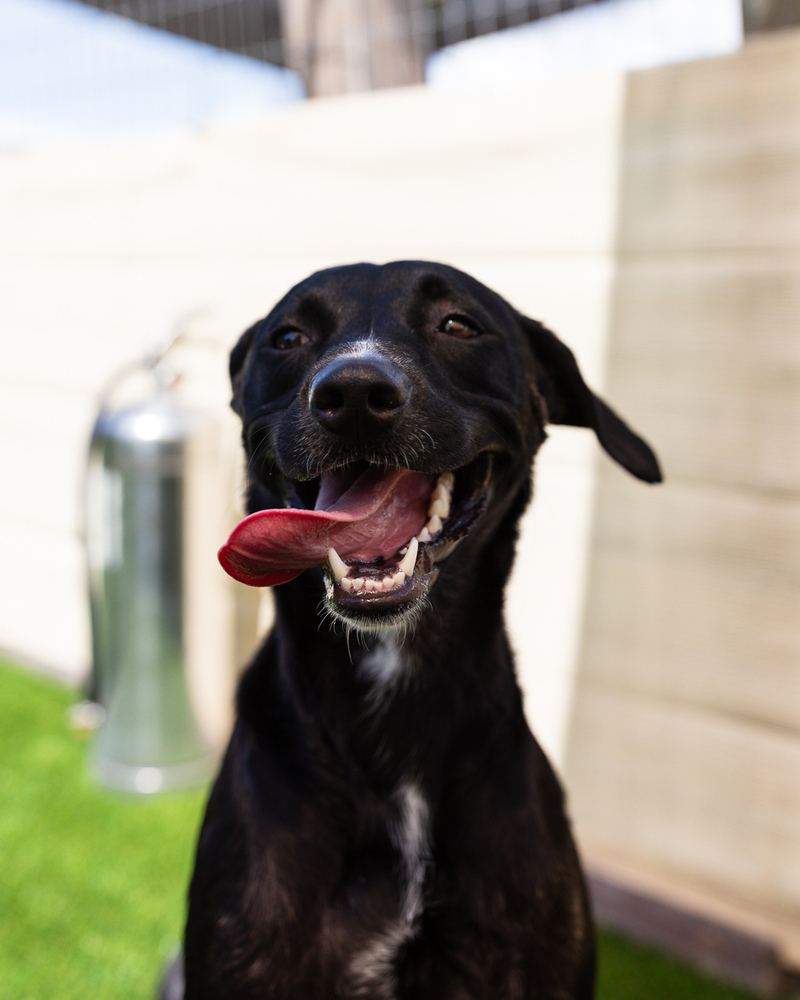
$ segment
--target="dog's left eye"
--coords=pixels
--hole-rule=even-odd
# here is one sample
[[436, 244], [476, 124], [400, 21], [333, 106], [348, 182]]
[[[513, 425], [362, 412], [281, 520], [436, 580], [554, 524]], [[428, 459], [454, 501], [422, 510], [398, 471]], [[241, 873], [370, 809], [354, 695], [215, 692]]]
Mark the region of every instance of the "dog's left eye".
[[281, 330], [274, 334], [271, 341], [272, 346], [278, 350], [285, 351], [297, 348], [309, 343], [310, 339], [307, 335], [296, 329]]
[[447, 335], [461, 339], [467, 339], [480, 336], [480, 331], [466, 317], [460, 316], [449, 316], [439, 325], [439, 330]]

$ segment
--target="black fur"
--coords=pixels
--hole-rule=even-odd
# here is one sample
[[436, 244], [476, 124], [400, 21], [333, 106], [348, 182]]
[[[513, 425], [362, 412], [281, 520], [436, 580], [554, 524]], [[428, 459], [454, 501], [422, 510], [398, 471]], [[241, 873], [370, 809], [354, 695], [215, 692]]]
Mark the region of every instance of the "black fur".
[[[514, 558], [518, 522], [531, 495], [531, 467], [549, 421], [591, 427], [610, 456], [645, 482], [659, 481], [658, 463], [648, 446], [587, 388], [568, 349], [540, 324], [523, 317], [492, 291], [454, 268], [420, 262], [398, 262], [384, 266], [358, 265], [318, 272], [292, 290], [270, 314], [246, 333], [230, 356], [235, 408], [241, 417], [250, 473], [250, 509], [313, 503], [313, 477], [332, 465], [362, 460], [434, 474], [453, 469], [473, 469], [462, 490], [477, 493], [463, 514], [466, 536], [430, 569], [418, 592], [396, 607], [347, 608], [335, 595], [322, 570], [310, 570], [275, 590], [276, 625], [240, 682], [234, 733], [210, 798], [197, 850], [185, 940], [185, 1000], [316, 1000], [355, 997], [407, 1000], [589, 1000], [594, 994], [594, 937], [585, 887], [557, 779], [527, 726], [503, 620], [503, 592]], [[371, 422], [358, 411], [347, 426], [328, 422], [309, 385], [353, 342], [363, 342], [398, 373], [396, 394]], [[390, 654], [401, 665], [382, 683], [367, 668]], [[339, 620], [321, 617], [324, 601]], [[411, 832], [425, 832], [413, 850]]]

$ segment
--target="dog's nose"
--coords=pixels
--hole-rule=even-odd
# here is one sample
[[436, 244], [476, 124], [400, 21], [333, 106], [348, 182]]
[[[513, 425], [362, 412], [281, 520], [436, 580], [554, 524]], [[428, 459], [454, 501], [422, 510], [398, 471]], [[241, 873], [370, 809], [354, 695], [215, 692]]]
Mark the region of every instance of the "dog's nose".
[[333, 433], [344, 434], [357, 430], [370, 433], [378, 433], [389, 430], [408, 403], [411, 392], [411, 385], [405, 373], [389, 359], [378, 357], [353, 358], [345, 356], [332, 361], [319, 371], [311, 381], [309, 391], [309, 405], [314, 416], [321, 425]]

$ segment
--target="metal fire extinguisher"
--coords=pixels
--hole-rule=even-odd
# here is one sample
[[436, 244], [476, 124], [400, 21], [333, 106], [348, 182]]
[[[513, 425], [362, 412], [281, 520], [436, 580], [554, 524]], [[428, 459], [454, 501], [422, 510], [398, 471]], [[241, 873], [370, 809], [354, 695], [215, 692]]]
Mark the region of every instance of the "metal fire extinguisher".
[[[87, 486], [86, 532], [93, 657], [91, 696], [106, 712], [95, 739], [93, 763], [97, 777], [105, 784], [131, 792], [150, 793], [204, 781], [213, 771], [216, 759], [202, 733], [190, 698], [185, 656], [184, 565], [184, 513], [187, 447], [197, 429], [194, 414], [180, 405], [172, 392], [176, 377], [165, 367], [162, 350], [134, 365], [117, 377], [102, 401], [91, 439]], [[139, 397], [135, 403], [111, 404], [122, 383], [129, 378], [139, 382]]]

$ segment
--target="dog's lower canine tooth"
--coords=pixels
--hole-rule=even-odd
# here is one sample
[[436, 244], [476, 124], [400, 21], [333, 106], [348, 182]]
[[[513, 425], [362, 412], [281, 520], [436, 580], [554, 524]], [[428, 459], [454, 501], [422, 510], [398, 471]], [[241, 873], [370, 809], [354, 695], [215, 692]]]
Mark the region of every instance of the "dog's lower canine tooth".
[[349, 569], [338, 554], [335, 549], [331, 547], [328, 551], [328, 560], [337, 582], [341, 582], [343, 578], [347, 576]]
[[407, 553], [403, 558], [399, 565], [399, 570], [403, 572], [406, 578], [411, 577], [413, 573], [416, 561], [418, 550], [418, 542], [416, 538], [412, 538], [409, 544]]

